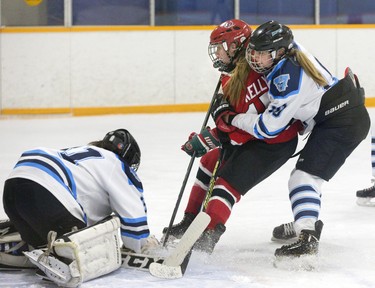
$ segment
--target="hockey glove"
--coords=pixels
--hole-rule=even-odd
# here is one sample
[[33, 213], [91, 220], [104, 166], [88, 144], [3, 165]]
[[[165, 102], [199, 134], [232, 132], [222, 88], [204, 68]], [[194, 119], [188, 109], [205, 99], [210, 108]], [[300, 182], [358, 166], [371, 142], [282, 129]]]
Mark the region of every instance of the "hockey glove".
[[230, 124], [233, 119], [237, 114], [232, 107], [229, 102], [225, 99], [223, 94], [218, 94], [218, 96], [212, 106], [211, 115], [218, 129], [227, 133], [232, 132], [237, 128]]
[[189, 139], [185, 144], [181, 146], [181, 150], [185, 151], [188, 155], [193, 156], [193, 155], [195, 151], [195, 157], [200, 157], [207, 153], [209, 151], [221, 145], [217, 137], [214, 132], [209, 128], [211, 127], [205, 127], [207, 128], [203, 129], [202, 133], [198, 134], [194, 132], [190, 134]]
[[150, 235], [146, 240], [144, 244], [141, 249], [141, 253], [144, 254], [150, 255], [155, 254], [156, 249], [160, 248], [160, 243], [157, 238], [153, 235]]

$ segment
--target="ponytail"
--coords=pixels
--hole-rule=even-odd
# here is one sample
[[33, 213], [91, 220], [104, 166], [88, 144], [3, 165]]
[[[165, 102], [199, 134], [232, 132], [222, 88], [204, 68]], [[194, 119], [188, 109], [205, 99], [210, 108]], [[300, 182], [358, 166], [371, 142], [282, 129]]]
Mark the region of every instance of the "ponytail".
[[307, 56], [300, 50], [296, 49], [292, 49], [288, 54], [289, 58], [291, 56], [296, 58], [297, 61], [305, 71], [307, 75], [311, 77], [318, 85], [323, 87], [329, 84], [328, 83], [327, 81], [323, 76], [316, 68]]
[[251, 68], [250, 67], [247, 62], [245, 57], [240, 57], [237, 63], [236, 62], [236, 67], [232, 75], [226, 84], [224, 85], [223, 90], [224, 94], [232, 106], [233, 106], [237, 105], [241, 97], [242, 90], [246, 89], [245, 84], [246, 80]]

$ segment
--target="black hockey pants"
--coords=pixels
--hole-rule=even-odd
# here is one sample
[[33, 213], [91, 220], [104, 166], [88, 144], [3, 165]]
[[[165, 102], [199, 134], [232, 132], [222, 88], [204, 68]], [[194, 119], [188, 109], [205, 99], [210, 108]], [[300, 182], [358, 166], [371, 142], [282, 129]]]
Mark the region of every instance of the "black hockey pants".
[[27, 179], [19, 178], [12, 178], [5, 181], [3, 199], [4, 209], [9, 218], [19, 232], [24, 241], [36, 248], [47, 244], [47, 236], [49, 231], [53, 230], [60, 236], [71, 231], [75, 225], [78, 229], [86, 227], [86, 224], [73, 216], [47, 189], [35, 182]]

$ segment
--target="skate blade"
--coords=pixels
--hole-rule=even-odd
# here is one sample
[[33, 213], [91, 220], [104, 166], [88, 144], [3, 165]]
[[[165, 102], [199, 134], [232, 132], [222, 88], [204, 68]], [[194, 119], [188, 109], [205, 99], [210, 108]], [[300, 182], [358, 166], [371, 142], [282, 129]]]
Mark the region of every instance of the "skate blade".
[[375, 197], [367, 197], [365, 198], [357, 197], [357, 205], [361, 206], [374, 207], [375, 207]]
[[274, 259], [273, 264], [274, 267], [280, 269], [290, 271], [315, 271], [319, 269], [319, 259], [318, 255], [303, 255], [298, 257], [292, 256], [278, 256]]

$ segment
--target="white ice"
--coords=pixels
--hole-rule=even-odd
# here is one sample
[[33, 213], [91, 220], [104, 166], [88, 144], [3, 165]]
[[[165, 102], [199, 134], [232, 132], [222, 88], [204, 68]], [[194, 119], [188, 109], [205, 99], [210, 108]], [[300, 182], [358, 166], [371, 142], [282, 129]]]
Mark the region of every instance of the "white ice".
[[[109, 275], [83, 284], [82, 287], [177, 287], [181, 288], [204, 287], [210, 288], [225, 287], [285, 287], [289, 288], [328, 287], [375, 287], [375, 207], [361, 207], [356, 204], [355, 191], [370, 186], [371, 172], [370, 137], [369, 135], [347, 160], [345, 164], [332, 180], [323, 186], [322, 208], [321, 217], [324, 223], [320, 246], [320, 255], [313, 271], [309, 271], [293, 266], [278, 268], [273, 267], [274, 250], [281, 245], [270, 241], [272, 230], [275, 226], [291, 221], [292, 217], [288, 195], [287, 185], [288, 177], [297, 159], [292, 159], [279, 170], [253, 189], [235, 206], [227, 225], [227, 229], [211, 257], [196, 253], [192, 257], [184, 277], [176, 280], [163, 280], [155, 278], [146, 272], [126, 269], [120, 269]], [[181, 113], [177, 114], [119, 115], [86, 117], [74, 117], [4, 118], [0, 119], [0, 185], [2, 186], [7, 176], [23, 150], [40, 146], [60, 148], [81, 145], [102, 138], [106, 132], [118, 128], [128, 128], [139, 142], [142, 150], [142, 158], [139, 175], [143, 182], [148, 209], [151, 232], [160, 238], [162, 229], [169, 224], [190, 158], [179, 149], [191, 132], [200, 130], [205, 113]], [[55, 287], [41, 280], [31, 272], [0, 272], [0, 287]], [[199, 160], [196, 158], [175, 222], [181, 219]], [[1, 207], [0, 218], [6, 218], [5, 213]], [[375, 109], [369, 109], [370, 113], [375, 116]]]

